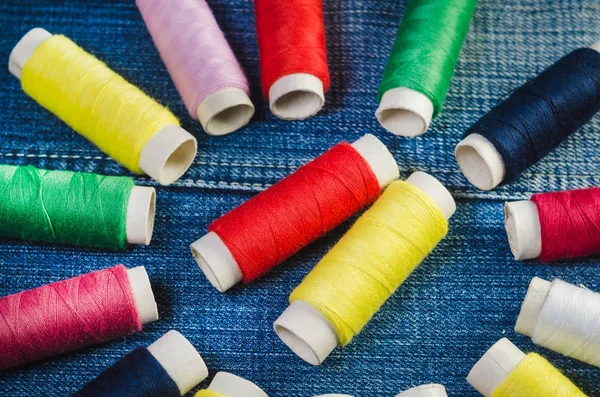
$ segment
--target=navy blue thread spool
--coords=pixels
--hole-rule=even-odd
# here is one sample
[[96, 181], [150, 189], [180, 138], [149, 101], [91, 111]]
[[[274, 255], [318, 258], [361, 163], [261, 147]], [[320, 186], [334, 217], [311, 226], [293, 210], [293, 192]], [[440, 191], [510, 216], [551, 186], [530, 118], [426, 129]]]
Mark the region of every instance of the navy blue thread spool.
[[463, 140], [457, 145], [455, 153], [458, 164], [462, 172], [471, 183], [482, 190], [490, 190], [502, 183], [507, 184], [517, 179], [523, 171], [538, 161], [556, 147], [570, 135], [590, 120], [600, 109], [600, 40], [590, 48], [582, 48], [574, 51], [551, 66], [534, 79], [516, 90], [510, 97], [490, 111], [467, 131]]
[[176, 331], [170, 331], [147, 348], [138, 348], [130, 353], [106, 370], [76, 393], [72, 397], [180, 397], [188, 392], [208, 376], [208, 370], [200, 355], [187, 339]]

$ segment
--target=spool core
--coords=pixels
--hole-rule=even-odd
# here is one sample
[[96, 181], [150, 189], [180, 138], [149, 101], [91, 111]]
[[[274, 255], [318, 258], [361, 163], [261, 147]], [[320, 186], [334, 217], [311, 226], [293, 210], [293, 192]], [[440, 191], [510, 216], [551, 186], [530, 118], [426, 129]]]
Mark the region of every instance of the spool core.
[[537, 277], [534, 277], [531, 281], [527, 292], [521, 307], [521, 309], [515, 325], [515, 331], [526, 336], [532, 337], [535, 330], [540, 313], [552, 286], [552, 283]]
[[202, 381], [208, 377], [208, 370], [202, 358], [195, 348], [185, 337], [175, 330], [171, 330], [148, 347], [148, 351], [152, 354], [177, 385], [182, 396], [186, 394]]
[[434, 111], [434, 107], [430, 99], [421, 93], [408, 88], [401, 87], [391, 89], [387, 91], [383, 95], [376, 113], [376, 117], [382, 126], [387, 130], [396, 135], [411, 137], [415, 137], [424, 134], [427, 130], [431, 122]]
[[206, 97], [199, 105], [197, 109], [197, 115], [205, 131], [210, 135], [219, 136], [231, 133], [241, 128], [247, 124], [254, 114], [255, 108], [247, 94], [244, 90], [237, 88], [226, 88], [215, 92]]
[[446, 390], [443, 385], [437, 384], [429, 384], [415, 387], [407, 390], [397, 395], [396, 397], [447, 397]]
[[541, 229], [537, 207], [534, 202], [527, 200], [511, 202], [505, 203], [505, 228], [511, 250], [516, 260], [524, 260], [536, 258], [540, 256], [542, 249]]
[[482, 190], [488, 191], [493, 189], [503, 181], [505, 174], [505, 168], [504, 163], [500, 154], [489, 140], [479, 134], [470, 134], [456, 146], [455, 152], [455, 156], [460, 169], [471, 184]]
[[[139, 165], [143, 172], [161, 184], [168, 185], [181, 177], [187, 170], [195, 158], [197, 147], [196, 139], [186, 131], [178, 125], [173, 124], [164, 127], [155, 134], [147, 143], [143, 149], [139, 161]], [[24, 35], [14, 48], [9, 58], [9, 71], [20, 80], [23, 68], [29, 58], [41, 43], [52, 37], [52, 34], [41, 28], [34, 28]]]
[[207, 389], [220, 394], [226, 397], [268, 397], [266, 393], [263, 390], [253, 383], [235, 375], [227, 372], [218, 372]]
[[148, 245], [152, 238], [155, 215], [156, 203], [156, 198], [155, 189], [151, 187], [134, 186], [131, 190], [127, 209], [126, 228], [127, 242], [130, 244], [139, 244]]
[[319, 112], [323, 106], [325, 101], [323, 85], [320, 79], [313, 75], [304, 73], [295, 73], [280, 78], [270, 87], [269, 92], [270, 109], [275, 116], [285, 120], [299, 120], [308, 118]]
[[[209, 232], [191, 245], [191, 250], [194, 257], [201, 269], [214, 287], [221, 292], [225, 292], [243, 279], [239, 266], [225, 244], [215, 232]], [[364, 159], [369, 165], [382, 188], [398, 178], [399, 174], [398, 166], [392, 155], [382, 142], [370, 134], [366, 134], [351, 145]]]
[[[274, 323], [274, 330], [281, 340], [295, 353], [302, 359], [312, 365], [320, 365], [339, 344], [339, 340], [334, 327], [327, 318], [311, 305], [298, 300], [291, 303], [288, 307]], [[423, 172], [414, 172], [406, 181], [422, 190], [436, 202], [444, 215], [448, 219], [454, 214], [456, 207], [454, 200], [446, 188], [435, 178]]]
[[158, 320], [159, 316], [155, 299], [147, 272], [143, 266], [139, 266], [131, 269], [127, 269], [127, 273], [133, 297], [141, 324], [145, 324]]
[[491, 397], [493, 393], [504, 380], [518, 365], [525, 357], [525, 354], [506, 338], [502, 338], [491, 347], [475, 365], [470, 372], [466, 381], [485, 397]]

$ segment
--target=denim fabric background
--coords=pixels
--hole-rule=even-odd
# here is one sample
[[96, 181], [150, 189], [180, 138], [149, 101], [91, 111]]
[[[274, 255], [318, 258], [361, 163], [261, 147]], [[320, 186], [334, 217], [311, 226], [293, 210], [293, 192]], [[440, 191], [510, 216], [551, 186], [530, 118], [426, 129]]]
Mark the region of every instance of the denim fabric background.
[[[178, 329], [200, 350], [213, 375], [220, 370], [230, 371], [257, 383], [272, 397], [308, 397], [324, 393], [345, 393], [360, 397], [392, 397], [411, 386], [431, 382], [443, 383], [452, 397], [479, 395], [464, 381], [468, 371], [489, 346], [506, 335], [524, 351], [540, 351], [590, 395], [600, 395], [600, 370], [537, 347], [512, 329], [529, 281], [533, 276], [556, 277], [600, 291], [600, 269], [595, 258], [546, 266], [533, 261], [526, 264], [513, 261], [503, 228], [503, 202], [508, 199], [524, 199], [536, 192], [600, 185], [600, 120], [599, 116], [528, 172], [515, 184], [487, 193], [475, 190], [458, 171], [452, 152], [464, 131], [503, 96], [573, 49], [593, 43], [600, 35], [600, 1], [594, 0], [481, 0], [462, 52], [444, 110], [425, 136], [414, 139], [396, 137], [381, 128], [375, 118], [377, 88], [404, 8], [405, 0], [324, 0], [332, 86], [323, 112], [308, 121], [286, 122], [274, 118], [261, 94], [253, 6], [251, 0], [208, 0], [248, 76], [257, 112], [248, 128], [221, 139], [206, 136], [198, 123], [189, 118], [132, 1], [64, 1], [1, 0], [0, 9], [0, 102], [0, 162], [111, 174], [128, 174], [125, 170], [30, 99], [6, 68], [10, 51], [23, 34], [36, 25], [66, 35], [173, 110], [199, 141], [199, 155], [187, 174], [174, 186], [158, 187], [158, 209], [154, 237], [150, 247], [132, 247], [122, 253], [15, 241], [0, 241], [0, 296], [120, 263], [148, 268], [162, 318], [135, 335], [0, 374], [0, 396], [68, 396], [136, 346], [148, 345], [170, 329]], [[339, 141], [356, 139], [368, 132], [379, 136], [399, 161], [403, 178], [416, 169], [432, 173], [451, 189], [459, 205], [448, 236], [348, 347], [336, 349], [324, 364], [315, 368], [298, 359], [274, 334], [272, 324], [286, 306], [289, 293], [350, 225], [350, 221], [315, 243], [254, 284], [221, 295], [206, 281], [190, 254], [188, 244], [204, 233], [212, 220], [256, 194]], [[157, 186], [146, 178], [137, 177], [139, 184]]]

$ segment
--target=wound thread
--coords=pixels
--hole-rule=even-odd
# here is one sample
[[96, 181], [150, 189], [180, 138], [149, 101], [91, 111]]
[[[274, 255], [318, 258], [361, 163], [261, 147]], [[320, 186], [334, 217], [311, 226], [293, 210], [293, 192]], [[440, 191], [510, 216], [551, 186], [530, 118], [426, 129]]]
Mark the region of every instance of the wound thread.
[[156, 46], [192, 118], [198, 120], [197, 109], [201, 102], [209, 95], [225, 88], [238, 88], [249, 94], [249, 87], [247, 79], [207, 3], [203, 0], [182, 0], [174, 2], [159, 0], [137, 0], [136, 2]]
[[50, 171], [38, 169], [32, 166], [20, 166], [0, 165], [0, 237], [84, 246], [117, 249], [123, 249], [127, 246], [126, 225], [128, 202], [134, 183], [132, 178], [63, 171]]
[[261, 78], [264, 96], [269, 99], [269, 91], [272, 85], [280, 78], [291, 74], [302, 73], [313, 75], [322, 82], [324, 93], [329, 89], [330, 81], [327, 58], [322, 0], [255, 0], [257, 34], [259, 46]]
[[21, 80], [23, 90], [41, 105], [57, 116], [77, 132], [96, 144], [99, 148], [131, 171], [139, 174], [143, 173], [140, 167], [139, 162], [142, 151], [150, 139], [160, 130], [169, 125], [179, 126], [179, 122], [173, 114], [109, 68], [102, 62], [79, 47], [69, 39], [61, 35], [54, 35], [37, 47], [23, 67]]
[[535, 353], [528, 354], [494, 391], [491, 397], [587, 397], [584, 393], [559, 371], [553, 366], [547, 360]]
[[302, 248], [334, 228], [358, 211], [374, 201], [382, 192], [375, 175], [368, 164], [358, 152], [348, 143], [341, 143], [268, 189], [213, 222], [208, 230], [214, 232], [222, 239], [236, 261], [242, 273], [244, 282], [248, 283], [266, 273], [272, 268], [297, 252]]
[[423, 191], [407, 182], [397, 181], [389, 185], [381, 197], [362, 215], [345, 235], [306, 277], [290, 296], [290, 303], [299, 300], [312, 306], [328, 319], [335, 329], [341, 346], [348, 344], [361, 330], [378, 310], [435, 247], [447, 233], [448, 223], [438, 205]]
[[211, 390], [205, 389], [206, 390], [202, 390], [195, 394], [195, 397], [228, 397], [222, 394]]
[[547, 193], [533, 195], [530, 200], [536, 205], [540, 222], [542, 249], [539, 259], [544, 262], [583, 257], [600, 254], [600, 203], [600, 188], [585, 189]]
[[552, 284], [538, 316], [536, 325], [531, 336], [534, 343], [552, 350], [595, 366], [600, 368], [600, 294], [588, 290], [556, 279]]
[[112, 397], [116, 396], [123, 397], [182, 397], [178, 386], [147, 348], [138, 348], [130, 353], [106, 370], [76, 393], [72, 397]]
[[477, 0], [408, 0], [400, 26], [378, 92], [378, 102], [389, 89], [402, 87], [409, 88], [421, 93], [431, 100], [434, 108], [434, 117], [440, 113], [450, 82], [476, 7]]
[[536, 163], [591, 119], [600, 109], [600, 53], [592, 49], [582, 48], [572, 52], [547, 69], [534, 79], [516, 90], [508, 99], [493, 109], [470, 128], [465, 135], [478, 134], [490, 141], [502, 158], [505, 170], [503, 183], [510, 183], [516, 180], [524, 170]]
[[0, 371], [36, 361], [140, 331], [142, 327], [132, 293], [126, 269], [122, 264], [114, 267], [90, 273], [0, 298]]

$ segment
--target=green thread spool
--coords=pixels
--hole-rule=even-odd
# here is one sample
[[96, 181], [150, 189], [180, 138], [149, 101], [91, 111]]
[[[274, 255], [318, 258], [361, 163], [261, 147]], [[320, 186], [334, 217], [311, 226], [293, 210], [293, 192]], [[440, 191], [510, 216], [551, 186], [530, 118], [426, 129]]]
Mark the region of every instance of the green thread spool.
[[440, 113], [465, 38], [476, 7], [476, 0], [408, 0], [403, 18], [385, 70], [378, 94], [379, 105], [376, 116], [382, 126], [394, 134], [411, 137], [421, 135], [427, 130], [432, 119]]
[[152, 234], [155, 210], [155, 188], [135, 186], [132, 178], [63, 171], [50, 171], [38, 169], [32, 166], [20, 166], [0, 165], [0, 237], [115, 249], [124, 249], [128, 243], [135, 244], [149, 244]]

